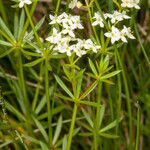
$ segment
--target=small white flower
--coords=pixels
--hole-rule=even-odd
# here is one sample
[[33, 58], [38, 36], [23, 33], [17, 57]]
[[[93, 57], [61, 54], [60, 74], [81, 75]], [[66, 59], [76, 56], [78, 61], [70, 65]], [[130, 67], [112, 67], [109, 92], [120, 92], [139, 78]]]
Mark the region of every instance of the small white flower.
[[93, 45], [91, 48], [94, 53], [97, 53], [97, 50], [101, 48], [101, 46], [100, 45], [96, 45], [94, 42]]
[[104, 34], [106, 37], [111, 38], [111, 42], [112, 44], [120, 39], [120, 33], [119, 29], [113, 26], [112, 25], [112, 29], [111, 32], [108, 32]]
[[124, 11], [121, 13], [117, 11], [113, 11], [115, 12], [112, 14], [107, 14], [107, 17], [111, 19], [111, 23], [113, 23], [113, 24], [117, 22], [118, 20], [118, 22], [123, 20], [124, 19], [128, 19], [132, 18], [125, 14], [127, 13]]
[[65, 34], [70, 34], [68, 35], [74, 38], [75, 36], [74, 31], [73, 33], [73, 28], [70, 28], [72, 27], [66, 24], [64, 24], [64, 30], [62, 30], [62, 33]]
[[53, 27], [53, 32], [52, 36], [47, 37], [46, 40], [54, 44], [56, 44], [57, 43], [60, 38], [61, 40], [61, 33], [57, 33], [59, 32], [54, 28]]
[[74, 9], [77, 5], [78, 1], [76, 0], [72, 0], [69, 4], [69, 8]]
[[121, 32], [126, 36], [131, 39], [135, 39], [135, 38], [132, 34], [130, 27], [128, 29], [124, 24], [122, 31]]
[[133, 8], [140, 9], [139, 5], [137, 4], [139, 4], [139, 0], [122, 0], [121, 6], [124, 7]]
[[80, 16], [74, 16], [73, 23], [71, 24], [72, 28], [77, 29], [78, 28], [79, 29], [83, 29], [84, 28], [81, 23]]
[[57, 24], [61, 23], [62, 19], [63, 16], [59, 15], [61, 16], [54, 16], [50, 14], [49, 16], [51, 21], [49, 24], [56, 24], [59, 23]]
[[22, 8], [25, 4], [30, 5], [32, 3], [31, 0], [19, 0], [19, 8]]
[[103, 28], [104, 26], [103, 20], [99, 12], [97, 12], [93, 15], [95, 16], [93, 17], [95, 20], [92, 24], [93, 26], [97, 26], [98, 25]]

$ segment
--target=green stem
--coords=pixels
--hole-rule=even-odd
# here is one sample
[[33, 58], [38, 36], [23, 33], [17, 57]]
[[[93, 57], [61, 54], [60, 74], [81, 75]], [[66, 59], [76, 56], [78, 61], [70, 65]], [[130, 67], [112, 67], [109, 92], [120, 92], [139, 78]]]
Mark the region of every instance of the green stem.
[[56, 16], [58, 13], [58, 12], [61, 2], [61, 0], [58, 0], [57, 3], [55, 13]]
[[136, 145], [135, 150], [139, 150], [139, 143], [140, 139], [139, 141], [140, 137], [140, 107], [138, 103], [137, 117], [137, 128], [136, 141]]
[[33, 133], [31, 125], [31, 119], [32, 121], [30, 114], [31, 116], [30, 111], [30, 106], [27, 94], [26, 88], [24, 75], [23, 68], [22, 58], [20, 49], [16, 49], [18, 53], [17, 52], [18, 61], [18, 65], [17, 69], [18, 67], [18, 73], [17, 71], [19, 79], [19, 84], [22, 92], [23, 98], [23, 102], [25, 106], [26, 110], [25, 108], [25, 112], [24, 112], [27, 118], [26, 121], [27, 119], [26, 126], [27, 124], [27, 129], [28, 129], [30, 134], [33, 135]]
[[52, 146], [52, 127], [51, 118], [52, 120], [51, 113], [51, 109], [50, 111], [51, 107], [50, 100], [49, 95], [50, 97], [49, 90], [49, 84], [48, 69], [48, 59], [45, 59], [45, 83], [46, 97], [47, 106], [48, 120], [48, 131], [50, 146]]
[[77, 111], [77, 107], [78, 108], [76, 103], [74, 103], [73, 113], [70, 127], [68, 138], [67, 145], [67, 149], [65, 150], [70, 150], [72, 141], [73, 134], [75, 123]]
[[133, 130], [132, 126], [133, 128], [132, 117], [131, 102], [129, 91], [128, 86], [127, 80], [124, 67], [122, 61], [118, 52], [119, 51], [116, 51], [118, 59], [119, 64], [122, 70], [123, 82], [125, 87], [125, 91], [127, 103], [128, 114], [129, 120], [129, 149], [132, 150], [133, 149], [132, 145], [133, 137]]
[[[87, 0], [85, 0], [88, 10], [88, 12], [91, 24], [92, 24], [93, 20], [92, 22], [92, 14]], [[96, 39], [99, 45], [100, 45], [100, 41], [97, 33], [95, 27], [92, 26], [93, 31]]]
[[2, 0], [0, 0], [0, 11], [5, 22], [8, 24], [8, 20], [6, 14], [5, 8]]
[[[27, 18], [25, 24], [21, 33], [19, 39], [18, 43], [22, 43], [23, 38], [27, 29], [29, 25], [29, 18]], [[30, 14], [30, 16], [32, 16], [34, 11], [35, 11], [37, 4], [37, 0], [35, 1], [34, 2], [31, 9]]]
[[35, 35], [37, 41], [40, 47], [43, 48], [43, 46], [39, 36], [38, 35], [33, 22], [30, 15], [29, 11], [26, 5], [24, 6], [25, 10], [25, 11], [29, 20], [30, 24]]
[[98, 93], [97, 98], [97, 102], [96, 117], [95, 123], [94, 138], [94, 150], [98, 150], [99, 145], [100, 143], [98, 141], [99, 137], [98, 133], [100, 128], [100, 119], [99, 121], [100, 117], [100, 109], [102, 108], [100, 108], [102, 96], [101, 93], [102, 95], [102, 84], [99, 80], [98, 87], [98, 92], [97, 90]]
[[42, 72], [43, 63], [41, 63], [40, 68], [39, 78], [40, 78], [37, 85], [34, 97], [32, 105], [32, 110], [34, 111], [37, 104], [38, 97], [40, 89], [41, 82]]

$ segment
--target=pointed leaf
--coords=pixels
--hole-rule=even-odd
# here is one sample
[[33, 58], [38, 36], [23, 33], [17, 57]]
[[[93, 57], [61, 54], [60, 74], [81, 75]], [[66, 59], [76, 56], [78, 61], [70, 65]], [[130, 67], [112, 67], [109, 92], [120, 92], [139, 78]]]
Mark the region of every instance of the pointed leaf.
[[90, 67], [91, 68], [93, 73], [97, 76], [98, 76], [98, 73], [93, 62], [89, 59], [88, 58]]
[[62, 125], [62, 116], [60, 116], [58, 120], [58, 121], [55, 131], [54, 137], [52, 143], [54, 145], [55, 145], [57, 141], [61, 131]]
[[67, 87], [60, 78], [56, 75], [55, 74], [55, 78], [58, 83], [67, 94], [72, 98], [74, 98], [74, 96], [73, 95]]
[[47, 143], [48, 141], [48, 136], [44, 128], [40, 122], [34, 117], [32, 116], [33, 119], [36, 125], [40, 131], [46, 141]]

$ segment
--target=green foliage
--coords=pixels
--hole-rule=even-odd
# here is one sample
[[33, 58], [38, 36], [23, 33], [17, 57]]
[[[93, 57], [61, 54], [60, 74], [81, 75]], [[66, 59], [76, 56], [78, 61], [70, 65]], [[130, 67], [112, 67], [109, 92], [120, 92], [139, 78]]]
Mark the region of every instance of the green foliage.
[[[81, 1], [83, 6], [72, 10], [68, 8], [69, 1], [53, 0], [50, 4], [46, 1], [36, 0], [30, 5], [24, 5], [23, 9], [18, 9], [18, 0], [0, 0], [0, 149], [6, 150], [10, 149], [21, 150], [75, 150], [79, 149], [86, 150], [118, 150], [122, 149], [131, 150], [139, 150], [140, 148], [144, 150], [149, 150], [150, 146], [149, 142], [150, 136], [149, 126], [150, 122], [150, 66], [149, 37], [150, 25], [148, 15], [150, 13], [147, 1], [140, 1], [141, 12], [133, 9], [131, 19], [123, 23], [132, 26], [137, 40], [128, 41], [126, 45], [121, 41], [111, 45], [110, 40], [104, 36], [105, 31], [110, 31], [111, 23], [107, 21], [103, 13], [107, 10], [111, 14], [116, 8], [121, 11], [120, 1], [112, 0], [89, 0]], [[56, 15], [65, 12], [80, 15], [83, 20], [83, 24], [85, 28], [82, 32], [77, 30], [77, 36], [86, 39], [91, 38], [96, 44], [101, 45], [101, 49], [96, 53], [89, 53], [81, 57], [75, 56], [74, 52], [70, 57], [63, 53], [55, 53], [53, 45], [45, 40], [47, 36], [51, 34], [54, 27], [60, 30], [61, 27], [54, 25], [48, 25], [49, 20], [47, 12], [51, 12]], [[96, 11], [100, 12], [106, 29], [97, 27], [90, 25], [93, 21], [92, 17]], [[117, 21], [118, 26], [123, 24]]]

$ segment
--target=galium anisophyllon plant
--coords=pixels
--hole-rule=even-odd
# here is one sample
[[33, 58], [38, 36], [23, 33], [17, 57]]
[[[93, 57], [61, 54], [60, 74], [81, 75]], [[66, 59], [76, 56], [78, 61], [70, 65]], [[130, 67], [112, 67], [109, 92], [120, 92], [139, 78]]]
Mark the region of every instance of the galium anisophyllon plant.
[[[49, 21], [47, 27], [49, 31], [45, 33], [43, 37], [38, 31], [46, 21], [44, 16], [35, 26], [32, 16], [37, 4], [42, 1], [22, 0], [15, 0], [16, 4], [14, 7], [19, 7], [21, 12], [20, 16], [15, 15], [14, 22], [14, 33], [8, 29], [2, 18], [0, 18], [0, 45], [7, 47], [7, 51], [0, 53], [0, 58], [7, 57], [11, 64], [15, 69], [16, 81], [11, 82], [8, 78], [7, 81], [13, 92], [17, 91], [15, 97], [17, 97], [17, 104], [13, 105], [8, 103], [7, 107], [16, 117], [21, 123], [21, 127], [17, 129], [20, 137], [24, 142], [23, 147], [26, 149], [40, 149], [44, 150], [53, 149], [61, 149], [65, 150], [78, 149], [73, 143], [76, 142], [76, 136], [82, 139], [87, 138], [87, 143], [84, 147], [94, 150], [103, 149], [103, 139], [115, 139], [119, 138], [118, 125], [124, 118], [117, 110], [117, 115], [110, 120], [105, 120], [108, 99], [105, 93], [106, 87], [114, 84], [112, 78], [117, 75], [119, 94], [116, 92], [119, 96], [119, 111], [121, 106], [121, 73], [125, 82], [126, 80], [123, 64], [119, 53], [118, 48], [127, 43], [129, 39], [135, 39], [132, 30], [129, 26], [129, 21], [131, 20], [130, 9], [140, 9], [139, 0], [121, 0], [120, 3], [114, 0], [114, 10], [104, 13], [97, 0], [87, 1], [89, 0], [81, 1], [73, 0], [65, 6], [67, 9], [66, 13], [60, 8], [61, 0], [57, 0], [55, 12], [49, 14]], [[127, 84], [125, 87], [126, 92], [129, 122], [129, 139], [132, 141], [128, 144], [129, 150], [133, 149], [132, 138], [132, 113], [130, 103], [130, 97]], [[81, 15], [74, 13], [74, 9], [83, 9], [87, 13], [89, 18], [84, 17], [84, 13]], [[84, 33], [87, 27], [85, 24], [86, 20], [91, 34], [83, 36], [80, 32]], [[36, 83], [26, 81], [29, 79]], [[17, 59], [18, 64], [13, 62]], [[17, 105], [19, 105], [19, 110]]]

